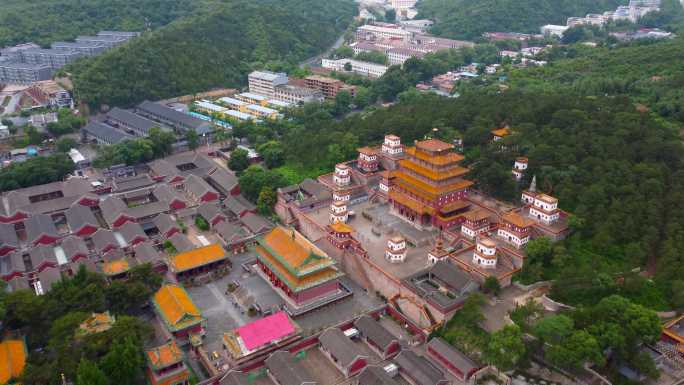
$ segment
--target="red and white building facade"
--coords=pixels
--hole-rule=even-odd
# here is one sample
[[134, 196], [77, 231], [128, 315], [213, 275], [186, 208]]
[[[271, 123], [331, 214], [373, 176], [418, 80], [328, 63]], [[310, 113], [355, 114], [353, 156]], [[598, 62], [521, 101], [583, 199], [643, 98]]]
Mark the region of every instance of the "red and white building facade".
[[385, 257], [389, 262], [394, 263], [401, 263], [405, 261], [407, 253], [407, 247], [406, 240], [400, 236], [396, 236], [391, 238], [387, 241], [387, 245], [385, 253]]

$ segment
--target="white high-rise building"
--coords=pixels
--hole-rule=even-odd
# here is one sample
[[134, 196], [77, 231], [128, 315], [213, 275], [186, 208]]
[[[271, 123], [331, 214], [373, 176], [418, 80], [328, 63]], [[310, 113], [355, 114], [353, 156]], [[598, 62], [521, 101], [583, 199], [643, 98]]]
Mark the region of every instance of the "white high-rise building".
[[283, 73], [277, 73], [269, 71], [254, 71], [248, 75], [248, 84], [250, 92], [265, 96], [272, 98], [275, 96], [275, 90], [277, 86], [286, 85], [288, 82], [287, 74]]

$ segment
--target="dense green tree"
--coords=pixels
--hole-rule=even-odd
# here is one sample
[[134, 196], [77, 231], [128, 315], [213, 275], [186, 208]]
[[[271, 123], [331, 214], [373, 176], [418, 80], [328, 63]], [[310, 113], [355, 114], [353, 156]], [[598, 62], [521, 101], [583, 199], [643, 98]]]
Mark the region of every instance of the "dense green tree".
[[586, 361], [596, 365], [602, 366], [605, 361], [598, 343], [594, 337], [589, 333], [583, 330], [577, 330], [562, 340], [546, 348], [546, 358], [553, 364], [560, 367], [570, 369], [581, 369]]
[[355, 59], [362, 61], [370, 62], [384, 65], [388, 64], [389, 60], [387, 55], [381, 52], [375, 51], [363, 51], [355, 55]]
[[205, 231], [209, 230], [210, 226], [206, 219], [199, 215], [198, 214], [195, 218], [195, 224], [199, 230]]
[[483, 356], [486, 362], [496, 367], [502, 371], [506, 371], [514, 369], [520, 362], [525, 355], [526, 351], [526, 347], [522, 337], [522, 333], [519, 327], [515, 325], [506, 325], [504, 328], [493, 333], [483, 352]]
[[78, 143], [75, 139], [66, 137], [58, 139], [55, 146], [57, 152], [66, 153], [67, 153], [73, 148], [78, 148]]
[[90, 361], [86, 358], [82, 358], [78, 366], [76, 381], [76, 385], [107, 385], [109, 382], [105, 374], [98, 366], [95, 362]]
[[574, 322], [570, 317], [560, 314], [562, 315], [554, 315], [543, 318], [534, 326], [534, 334], [545, 342], [552, 344], [558, 344], [572, 333], [574, 328]]
[[235, 172], [239, 175], [243, 171], [249, 167], [248, 151], [240, 148], [238, 148], [231, 152], [230, 157], [227, 164], [229, 168]]
[[174, 134], [170, 131], [163, 131], [158, 127], [154, 127], [150, 130], [148, 138], [152, 143], [154, 156], [157, 157], [162, 157], [171, 154], [175, 140]]
[[264, 187], [260, 192], [257, 201], [257, 209], [260, 214], [266, 216], [271, 215], [274, 206], [277, 200], [277, 196], [275, 192], [272, 188], [268, 187]]
[[331, 56], [334, 58], [352, 58], [354, 55], [354, 49], [347, 45], [344, 45], [334, 50]]
[[[218, 87], [238, 88], [246, 84], [247, 73], [256, 68], [272, 68], [280, 62], [294, 69], [301, 60], [314, 56], [328, 48], [352, 21], [356, 4], [350, 0], [331, 2], [311, 0], [268, 0], [260, 2], [241, 0], [227, 2], [216, 0], [203, 0], [195, 6], [187, 5], [193, 11], [163, 27], [152, 31], [121, 46], [94, 57], [74, 63], [67, 69], [72, 75], [74, 91], [80, 100], [95, 108], [103, 105], [129, 107], [145, 100], [156, 100], [195, 93]], [[221, 70], [217, 70], [217, 63], [221, 63]]]
[[353, 101], [351, 94], [347, 91], [339, 91], [335, 97], [334, 106], [333, 111], [334, 109], [334, 114], [340, 116], [345, 114], [350, 111], [350, 107]]
[[186, 134], [185, 138], [188, 144], [188, 149], [192, 150], [196, 149], [199, 145], [199, 137], [196, 131], [191, 129]]
[[239, 178], [239, 183], [242, 194], [249, 200], [256, 203], [258, 200], [260, 194], [264, 189], [273, 190], [288, 185], [287, 181], [281, 173], [275, 170], [266, 170], [257, 165], [251, 165]]
[[495, 296], [499, 295], [501, 291], [501, 286], [498, 280], [495, 276], [488, 276], [485, 280], [482, 286], [482, 288], [485, 293], [489, 293]]
[[389, 23], [394, 23], [396, 20], [396, 10], [392, 8], [385, 10], [385, 21]]
[[140, 346], [132, 339], [129, 338], [122, 341], [115, 341], [111, 349], [102, 359], [101, 366], [108, 379], [113, 383], [120, 384], [134, 384], [139, 382], [142, 378], [144, 361]]
[[269, 141], [257, 147], [257, 150], [264, 160], [264, 164], [269, 168], [275, 168], [280, 166], [284, 163], [285, 159], [285, 154], [281, 144], [277, 141]]

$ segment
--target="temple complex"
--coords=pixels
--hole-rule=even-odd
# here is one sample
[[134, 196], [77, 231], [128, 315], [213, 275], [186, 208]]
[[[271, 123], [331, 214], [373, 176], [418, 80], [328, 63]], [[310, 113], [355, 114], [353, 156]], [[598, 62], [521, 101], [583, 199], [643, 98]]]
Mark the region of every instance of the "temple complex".
[[469, 188], [474, 183], [462, 177], [469, 171], [458, 164], [465, 158], [461, 155], [453, 152], [454, 146], [436, 139], [430, 139], [422, 141], [416, 141], [414, 146], [406, 149], [406, 158], [399, 161], [399, 168], [392, 172], [393, 177], [392, 186], [389, 192], [389, 198], [395, 213], [410, 221], [419, 228], [434, 227], [442, 229], [458, 224], [462, 221], [461, 216], [468, 204], [465, 200]]

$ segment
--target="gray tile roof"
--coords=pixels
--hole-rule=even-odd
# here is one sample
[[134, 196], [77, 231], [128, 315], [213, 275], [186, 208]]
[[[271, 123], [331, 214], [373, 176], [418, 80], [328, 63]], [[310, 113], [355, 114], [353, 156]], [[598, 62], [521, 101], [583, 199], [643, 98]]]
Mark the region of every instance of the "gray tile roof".
[[40, 265], [46, 262], [56, 264], [57, 266], [58, 262], [53, 247], [40, 245], [35, 247], [34, 247], [29, 251], [29, 255], [31, 263], [33, 269], [37, 269]]
[[10, 274], [14, 272], [18, 273], [22, 273], [26, 271], [26, 267], [24, 263], [23, 256], [21, 252], [16, 252], [16, 251], [0, 257], [0, 275], [5, 276]]
[[208, 183], [201, 178], [195, 175], [191, 175], [186, 178], [185, 185], [186, 190], [190, 192], [195, 198], [200, 199], [204, 195], [209, 192], [213, 192], [218, 194], [215, 189], [211, 187]]
[[267, 231], [273, 227], [271, 223], [267, 220], [261, 216], [253, 213], [249, 213], [240, 219], [240, 222], [254, 234], [261, 234]]
[[125, 212], [128, 208], [125, 202], [117, 197], [111, 196], [101, 201], [99, 205], [103, 216], [107, 223], [112, 226], [115, 220]]
[[337, 359], [339, 364], [343, 367], [349, 367], [358, 358], [367, 356], [362, 354], [359, 349], [340, 329], [334, 327], [326, 330], [319, 337], [319, 341], [323, 349], [327, 351]]
[[154, 188], [155, 189], [151, 192], [158, 201], [163, 201], [169, 203], [175, 201], [179, 201], [187, 204], [187, 199], [181, 195], [178, 191], [166, 184], [161, 184]]
[[415, 380], [416, 385], [435, 385], [443, 383], [446, 381], [442, 372], [431, 364], [428, 360], [423, 357], [419, 356], [411, 350], [403, 350], [394, 360], [401, 370]]
[[101, 253], [110, 245], [118, 249], [119, 245], [116, 239], [113, 232], [110, 230], [104, 229], [100, 229], [92, 235], [93, 244], [97, 252]]
[[141, 188], [154, 185], [156, 183], [146, 174], [129, 177], [114, 178], [114, 188], [113, 190], [117, 193]]
[[220, 379], [219, 385], [249, 385], [253, 382], [249, 380], [249, 376], [247, 373], [239, 372], [232, 370]]
[[217, 167], [215, 170], [211, 171], [207, 177], [208, 182], [214, 187], [220, 191], [225, 195], [229, 195], [231, 190], [233, 190], [238, 184], [238, 179], [235, 174], [227, 170], [222, 167]]
[[427, 345], [428, 349], [434, 350], [437, 354], [456, 366], [462, 373], [466, 374], [479, 367], [472, 360], [442, 339], [438, 337], [429, 341]]
[[65, 215], [68, 225], [72, 232], [76, 232], [84, 226], [87, 225], [91, 225], [96, 227], [100, 227], [99, 223], [97, 220], [90, 207], [84, 206], [80, 204], [75, 204], [65, 211]]
[[386, 329], [377, 321], [373, 318], [367, 315], [364, 315], [357, 320], [354, 324], [361, 334], [370, 340], [381, 349], [384, 350], [388, 348], [391, 343], [398, 340], [395, 336]]
[[389, 376], [383, 368], [379, 366], [366, 366], [361, 373], [358, 378], [358, 385], [397, 385], [397, 382]]
[[0, 247], [4, 247], [6, 246], [15, 248], [19, 247], [19, 242], [16, 231], [14, 225], [0, 223]]
[[223, 240], [229, 245], [236, 244], [242, 242], [251, 237], [250, 233], [237, 223], [231, 223], [224, 221], [216, 225], [214, 229]]
[[38, 214], [30, 217], [25, 220], [24, 223], [26, 229], [27, 239], [30, 243], [34, 241], [43, 235], [48, 235], [52, 236], [57, 237], [59, 236], [53, 220], [50, 216], [42, 214]]
[[116, 107], [107, 113], [107, 120], [111, 123], [119, 125], [120, 124], [145, 133], [145, 134], [149, 134], [149, 132], [152, 128], [157, 127], [162, 128], [160, 124], [151, 120], [135, 114], [133, 112]]
[[123, 236], [124, 240], [130, 245], [132, 241], [134, 241], [137, 237], [141, 237], [145, 239], [148, 238], [140, 224], [136, 223], [128, 222], [122, 226], [118, 229], [119, 233]]
[[196, 247], [189, 239], [185, 234], [180, 233], [176, 233], [169, 239], [174, 247], [178, 252], [183, 252], [195, 249]]
[[148, 217], [152, 217], [165, 212], [169, 210], [168, 202], [158, 201], [140, 205], [126, 209], [125, 213], [132, 218], [136, 219], [136, 220]]
[[11, 288], [11, 291], [15, 291], [25, 289], [29, 289], [30, 287], [29, 283], [28, 282], [28, 278], [25, 276], [20, 276], [14, 278], [8, 282], [8, 286]]
[[83, 265], [87, 271], [92, 272], [97, 272], [97, 268], [95, 264], [91, 259], [87, 258], [85, 259], [79, 259], [75, 262], [72, 262], [72, 270], [73, 270], [75, 274], [81, 268], [79, 267]]
[[308, 372], [295, 358], [292, 354], [286, 351], [277, 351], [269, 356], [265, 361], [265, 364], [272, 376], [282, 385], [312, 385], [317, 383]]
[[254, 211], [256, 208], [256, 206], [247, 200], [241, 195], [236, 196], [228, 196], [224, 201], [225, 206], [230, 212], [236, 216], [240, 216], [249, 211]]
[[192, 116], [175, 110], [158, 103], [147, 101], [140, 104], [136, 109], [142, 112], [154, 116], [158, 119], [171, 122], [179, 128], [184, 130], [187, 127], [194, 129], [199, 134], [206, 132], [207, 128], [212, 126], [208, 123]]
[[209, 221], [213, 220], [216, 216], [220, 215], [224, 217], [226, 216], [222, 213], [217, 204], [209, 202], [202, 203], [197, 209], [197, 213], [201, 216], [206, 220]]
[[106, 124], [98, 122], [91, 122], [85, 126], [80, 129], [87, 134], [100, 140], [110, 144], [116, 144], [128, 139], [132, 139], [132, 136], [126, 133]]
[[141, 263], [150, 263], [153, 265], [163, 263], [163, 259], [161, 255], [153, 245], [149, 242], [143, 242], [134, 246], [134, 251], [136, 259]]
[[472, 286], [474, 281], [469, 274], [461, 270], [448, 261], [439, 261], [429, 269], [429, 274], [441, 281], [452, 289], [463, 295]]
[[37, 274], [37, 275], [40, 282], [43, 293], [45, 293], [51, 290], [54, 284], [61, 281], [62, 277], [61, 273], [59, 268], [48, 268]]
[[75, 236], [68, 236], [63, 238], [61, 244], [67, 258], [70, 260], [75, 256], [82, 255], [88, 258], [89, 252], [84, 240], [79, 237]]
[[162, 235], [175, 227], [180, 230], [180, 228], [174, 220], [167, 214], [163, 213], [155, 217], [153, 221], [154, 224], [157, 228]]
[[[7, 203], [7, 212], [11, 214], [20, 209], [26, 212], [41, 212], [36, 207], [42, 207], [52, 204], [51, 201], [56, 201], [64, 198], [81, 196], [91, 192], [91, 186], [87, 180], [80, 178], [73, 178], [63, 182], [61, 181], [14, 190], [8, 193], [6, 197]], [[56, 197], [53, 199], [38, 201], [37, 197], [50, 194]], [[34, 201], [32, 203], [32, 197], [36, 197]]]
[[172, 163], [165, 159], [158, 159], [148, 163], [148, 166], [152, 172], [154, 174], [158, 176], [167, 176], [176, 175], [180, 174], [180, 170], [177, 169]]

